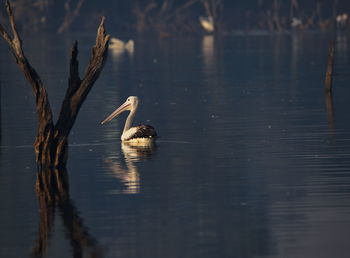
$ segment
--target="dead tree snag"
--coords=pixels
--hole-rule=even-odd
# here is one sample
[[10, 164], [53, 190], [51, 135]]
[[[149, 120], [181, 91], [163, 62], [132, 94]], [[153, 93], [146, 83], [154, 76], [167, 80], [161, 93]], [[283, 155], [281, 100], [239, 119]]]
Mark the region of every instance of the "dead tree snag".
[[334, 40], [332, 40], [329, 42], [328, 55], [326, 71], [325, 82], [324, 81], [325, 91], [328, 92], [332, 92], [333, 75], [334, 59], [335, 54], [334, 53], [335, 51]]
[[5, 1], [9, 20], [11, 26], [12, 36], [6, 31], [4, 27], [0, 24], [0, 34], [8, 44], [12, 53], [13, 54], [20, 69], [32, 87], [36, 102], [36, 109], [38, 117], [38, 126], [36, 139], [34, 144], [37, 162], [41, 166], [53, 166], [57, 167], [65, 165], [67, 159], [68, 143], [68, 137], [82, 104], [86, 98], [94, 83], [100, 75], [107, 57], [108, 44], [110, 36], [106, 34], [104, 26], [104, 17], [98, 27], [95, 46], [92, 49], [92, 56], [85, 73], [84, 77], [80, 80], [77, 56], [78, 52], [77, 42], [74, 43], [72, 50], [70, 64], [70, 74], [66, 94], [62, 104], [60, 114], [57, 123], [54, 125], [52, 112], [46, 90], [38, 74], [26, 58], [22, 46], [22, 41], [17, 31], [15, 20], [9, 1]]

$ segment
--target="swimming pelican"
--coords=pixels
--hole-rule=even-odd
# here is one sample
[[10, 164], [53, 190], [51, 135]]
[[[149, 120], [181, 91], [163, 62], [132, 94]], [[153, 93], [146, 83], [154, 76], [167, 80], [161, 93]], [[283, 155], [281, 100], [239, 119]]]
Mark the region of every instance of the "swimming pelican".
[[114, 54], [118, 55], [124, 53], [124, 51], [126, 51], [131, 55], [133, 55], [134, 51], [134, 42], [133, 40], [129, 40], [126, 42], [123, 41], [117, 38], [112, 37], [110, 40], [109, 48], [112, 52]]
[[215, 28], [214, 24], [214, 20], [212, 16], [204, 17], [200, 16], [199, 19], [200, 23], [205, 30], [210, 33], [214, 32]]
[[100, 123], [103, 124], [111, 120], [117, 116], [121, 113], [125, 111], [130, 111], [130, 112], [126, 120], [123, 132], [120, 139], [124, 142], [140, 144], [145, 144], [153, 142], [157, 135], [155, 130], [152, 126], [148, 125], [140, 125], [135, 127], [131, 127], [131, 125], [137, 110], [139, 100], [137, 96], [129, 96], [124, 103], [113, 112], [104, 120]]

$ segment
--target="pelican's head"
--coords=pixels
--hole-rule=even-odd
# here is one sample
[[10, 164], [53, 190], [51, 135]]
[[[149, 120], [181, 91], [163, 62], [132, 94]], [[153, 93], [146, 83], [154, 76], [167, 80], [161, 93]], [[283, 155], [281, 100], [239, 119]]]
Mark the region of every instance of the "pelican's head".
[[101, 124], [103, 124], [111, 120], [115, 117], [119, 115], [121, 113], [125, 111], [131, 111], [136, 109], [138, 105], [138, 97], [136, 96], [129, 96], [125, 102], [108, 116], [106, 119], [101, 122]]
[[126, 110], [131, 110], [137, 108], [139, 102], [139, 98], [136, 96], [129, 96], [125, 102], [124, 104], [126, 103], [130, 103], [130, 107], [132, 108], [128, 109]]

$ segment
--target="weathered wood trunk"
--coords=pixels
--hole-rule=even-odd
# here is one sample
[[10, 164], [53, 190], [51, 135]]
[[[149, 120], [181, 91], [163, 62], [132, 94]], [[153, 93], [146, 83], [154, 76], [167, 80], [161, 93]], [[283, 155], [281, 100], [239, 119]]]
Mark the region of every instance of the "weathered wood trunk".
[[93, 237], [89, 235], [88, 231], [69, 197], [69, 189], [67, 172], [65, 167], [68, 155], [68, 136], [73, 126], [81, 106], [101, 72], [107, 57], [108, 45], [110, 36], [105, 33], [104, 22], [104, 17], [98, 28], [95, 45], [92, 49], [92, 56], [85, 72], [84, 77], [80, 80], [79, 71], [79, 64], [77, 59], [78, 51], [78, 46], [77, 42], [74, 43], [71, 54], [68, 86], [65, 97], [62, 104], [57, 123], [54, 125], [52, 112], [46, 90], [38, 74], [30, 64], [23, 52], [21, 39], [17, 31], [12, 9], [8, 1], [6, 2], [7, 12], [12, 32], [12, 37], [0, 23], [0, 34], [8, 44], [13, 54], [20, 69], [32, 87], [33, 92], [35, 97], [36, 109], [38, 117], [38, 125], [36, 139], [34, 145], [38, 167], [36, 190], [38, 196], [40, 219], [38, 237], [32, 252], [32, 257], [42, 257], [47, 249], [50, 242], [50, 238], [54, 223], [56, 206], [59, 209], [62, 220], [71, 240], [73, 253], [75, 257], [82, 257], [84, 253], [90, 253], [90, 257], [95, 257], [100, 256], [100, 250]]
[[333, 76], [334, 58], [335, 51], [334, 40], [332, 40], [329, 42], [328, 55], [327, 64], [325, 80], [325, 91], [327, 92], [331, 92], [332, 90]]
[[38, 126], [36, 139], [34, 145], [37, 163], [41, 167], [64, 167], [67, 161], [68, 143], [68, 136], [73, 126], [81, 106], [101, 72], [107, 57], [108, 48], [108, 44], [110, 36], [106, 34], [104, 26], [104, 16], [97, 30], [96, 42], [92, 49], [92, 56], [89, 63], [83, 78], [80, 80], [79, 71], [79, 63], [77, 59], [78, 51], [78, 44], [75, 42], [72, 49], [70, 63], [70, 74], [66, 94], [62, 104], [58, 120], [56, 124], [53, 123], [52, 112], [46, 90], [38, 74], [30, 64], [23, 52], [21, 39], [17, 31], [14, 16], [10, 4], [6, 1], [7, 12], [12, 32], [12, 37], [4, 28], [0, 23], [0, 34], [8, 44], [13, 54], [20, 69], [32, 87], [36, 103], [36, 109], [38, 117]]

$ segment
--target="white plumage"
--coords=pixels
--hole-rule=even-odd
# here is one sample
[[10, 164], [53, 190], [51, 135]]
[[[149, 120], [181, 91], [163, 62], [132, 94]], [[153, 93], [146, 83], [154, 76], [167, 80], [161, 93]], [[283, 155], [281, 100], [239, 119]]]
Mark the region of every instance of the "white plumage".
[[137, 96], [129, 96], [123, 104], [114, 111], [104, 120], [100, 123], [103, 124], [111, 120], [117, 116], [121, 113], [125, 111], [130, 111], [125, 124], [121, 138], [123, 142], [144, 144], [153, 141], [157, 137], [157, 133], [153, 127], [149, 125], [140, 125], [135, 127], [131, 127], [132, 122], [136, 113], [138, 106], [139, 100]]
[[210, 33], [214, 32], [215, 28], [214, 24], [214, 20], [212, 16], [204, 17], [200, 16], [199, 19], [200, 23], [205, 30]]

